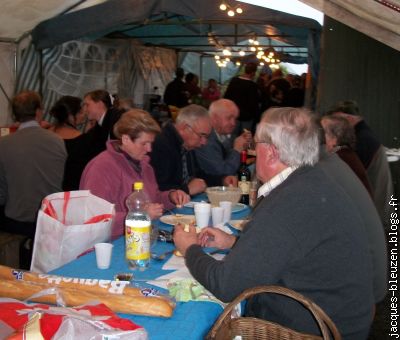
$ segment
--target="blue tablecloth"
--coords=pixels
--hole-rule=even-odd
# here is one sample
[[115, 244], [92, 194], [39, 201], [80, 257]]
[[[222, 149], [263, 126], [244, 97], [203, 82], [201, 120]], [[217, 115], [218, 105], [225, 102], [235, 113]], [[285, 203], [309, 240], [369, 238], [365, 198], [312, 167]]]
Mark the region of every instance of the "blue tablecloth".
[[[223, 310], [221, 306], [212, 302], [190, 302], [182, 303], [178, 302], [173, 315], [171, 318], [163, 318], [142, 316], [123, 314], [118, 314], [122, 317], [125, 317], [144, 327], [148, 332], [150, 339], [172, 339], [176, 340], [181, 339], [202, 339], [206, 334], [217, 318]], [[123, 272], [131, 272], [126, 264], [125, 259], [124, 238], [118, 238], [114, 243], [111, 268], [104, 270], [97, 269], [94, 251], [89, 253], [58, 269], [53, 271], [52, 274], [72, 277], [106, 279], [113, 279], [115, 274]], [[162, 261], [157, 261], [151, 260], [150, 266], [145, 272], [133, 272], [136, 278], [141, 279], [152, 279], [168, 273], [169, 271], [165, 271], [161, 269], [166, 260]], [[173, 244], [158, 242], [153, 249], [157, 254], [173, 248]], [[232, 219], [240, 219], [248, 215], [250, 210], [247, 208], [239, 212], [232, 214]], [[159, 221], [153, 223], [162, 229], [171, 230], [172, 227]], [[180, 209], [180, 213], [193, 213], [193, 209], [187, 208]], [[160, 290], [161, 292], [166, 293], [166, 291]]]

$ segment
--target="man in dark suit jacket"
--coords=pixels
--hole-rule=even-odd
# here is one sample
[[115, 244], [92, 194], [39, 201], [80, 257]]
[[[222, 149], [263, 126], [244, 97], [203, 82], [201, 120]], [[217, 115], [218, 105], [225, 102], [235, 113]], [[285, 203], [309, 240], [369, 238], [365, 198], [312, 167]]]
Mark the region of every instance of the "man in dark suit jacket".
[[95, 125], [87, 132], [73, 139], [68, 140], [66, 144], [68, 155], [64, 176], [64, 190], [78, 190], [81, 176], [85, 167], [90, 160], [106, 149], [106, 143], [108, 139], [115, 139], [113, 127], [124, 111], [113, 108], [110, 94], [104, 90], [96, 90], [86, 94], [84, 97], [83, 108], [86, 112], [89, 120], [95, 121]]
[[220, 99], [211, 103], [209, 112], [213, 129], [207, 144], [195, 150], [195, 153], [201, 168], [205, 173], [220, 175], [236, 175], [240, 164], [240, 152], [245, 149], [248, 144], [252, 140], [251, 132], [247, 131], [238, 136], [234, 132], [236, 126], [239, 113], [239, 109], [234, 102], [228, 99]]
[[151, 163], [154, 169], [160, 190], [180, 189], [192, 195], [204, 192], [207, 186], [227, 184], [235, 184], [237, 177], [229, 176], [225, 177], [210, 174], [206, 174], [199, 168], [196, 157], [193, 150], [207, 143], [207, 140], [211, 132], [211, 125], [207, 110], [203, 107], [198, 105], [192, 104], [181, 109], [177, 118], [176, 123], [170, 123], [166, 125], [153, 143], [151, 156]]

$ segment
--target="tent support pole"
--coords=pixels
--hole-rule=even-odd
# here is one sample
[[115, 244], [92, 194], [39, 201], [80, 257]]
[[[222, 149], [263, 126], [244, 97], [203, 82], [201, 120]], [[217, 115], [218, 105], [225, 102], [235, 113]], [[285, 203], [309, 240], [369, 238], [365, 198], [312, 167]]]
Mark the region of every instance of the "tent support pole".
[[201, 53], [200, 58], [199, 73], [200, 73], [199, 77], [200, 87], [202, 90], [203, 86], [203, 57], [204, 57]]

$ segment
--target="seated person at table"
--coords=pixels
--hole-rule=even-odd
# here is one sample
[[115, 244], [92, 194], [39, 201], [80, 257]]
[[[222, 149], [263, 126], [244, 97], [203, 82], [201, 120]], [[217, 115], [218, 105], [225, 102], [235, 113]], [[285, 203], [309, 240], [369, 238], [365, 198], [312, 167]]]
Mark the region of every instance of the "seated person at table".
[[336, 116], [340, 116], [348, 120], [353, 127], [356, 135], [356, 146], [355, 150], [366, 170], [370, 185], [372, 190], [373, 198], [379, 214], [384, 225], [388, 227], [390, 219], [391, 207], [388, 203], [393, 193], [393, 186], [391, 173], [386, 154], [385, 148], [377, 138], [360, 113], [358, 105], [355, 101], [344, 101], [336, 104], [328, 113]]
[[220, 99], [210, 104], [209, 112], [212, 128], [213, 128], [209, 138], [207, 144], [195, 150], [195, 152], [200, 168], [206, 173], [221, 175], [236, 175], [240, 164], [240, 153], [252, 140], [251, 132], [245, 132], [237, 137], [233, 134], [234, 130], [237, 125], [237, 119], [239, 115], [239, 110], [235, 103], [228, 99]]
[[106, 149], [106, 141], [114, 138], [113, 131], [113, 126], [123, 112], [112, 107], [112, 103], [110, 95], [106, 90], [96, 90], [85, 94], [81, 112], [86, 115], [89, 122], [88, 126], [92, 125], [86, 133], [81, 134], [75, 138], [69, 139], [66, 144], [68, 156], [63, 187], [66, 191], [79, 189], [79, 184], [82, 173], [85, 167], [89, 162], [93, 158]]
[[328, 152], [322, 148], [320, 154], [320, 159], [317, 165], [334, 181], [339, 184], [352, 200], [355, 208], [364, 222], [366, 228], [365, 231], [368, 239], [372, 262], [373, 284], [373, 288], [375, 303], [382, 301], [387, 293], [387, 278], [388, 260], [385, 234], [383, 226], [376, 208], [368, 192], [355, 174], [344, 161], [341, 160], [337, 154]]
[[133, 109], [123, 114], [114, 127], [114, 133], [117, 139], [108, 141], [106, 150], [90, 161], [83, 172], [80, 184], [80, 189], [88, 189], [95, 195], [115, 204], [116, 214], [111, 237], [116, 238], [124, 233], [124, 221], [127, 211], [125, 200], [132, 191], [132, 186], [135, 181], [142, 181], [144, 185], [144, 190], [152, 203], [147, 204], [147, 212], [152, 220], [158, 218], [162, 215], [164, 208], [171, 209], [176, 205], [183, 205], [189, 201], [189, 196], [181, 190], [170, 190], [160, 192], [147, 153], [151, 151], [153, 141], [160, 129], [157, 123], [147, 112], [137, 109]]
[[83, 123], [85, 116], [81, 109], [81, 105], [82, 101], [80, 98], [72, 96], [63, 96], [56, 102], [50, 110], [50, 114], [54, 117], [55, 121], [54, 125], [49, 128], [49, 130], [54, 132], [58, 135], [65, 140], [75, 138], [82, 134], [77, 128], [77, 126]]
[[181, 109], [175, 123], [169, 123], [163, 127], [161, 134], [156, 137], [151, 154], [151, 163], [155, 171], [158, 184], [161, 190], [180, 189], [192, 195], [194, 195], [204, 192], [207, 186], [237, 184], [236, 176], [229, 176], [225, 177], [218, 175], [210, 174], [206, 174], [199, 168], [194, 150], [206, 144], [211, 132], [211, 127], [210, 118], [207, 111], [204, 107], [198, 105], [192, 104]]
[[65, 191], [78, 190], [80, 178], [84, 168], [90, 159], [86, 155], [88, 152], [89, 146], [82, 145], [82, 142], [85, 136], [81, 136], [81, 132], [76, 127], [82, 123], [86, 117], [81, 108], [82, 101], [80, 98], [71, 96], [63, 96], [58, 100], [50, 110], [50, 114], [54, 117], [56, 121], [54, 125], [50, 130], [54, 132], [63, 138], [68, 156], [65, 165], [63, 184], [63, 190]]
[[332, 116], [328, 116], [322, 117], [321, 124], [325, 133], [325, 144], [328, 152], [335, 153], [352, 169], [370, 194], [372, 197], [372, 192], [365, 168], [355, 151], [355, 147], [356, 139], [353, 127], [350, 124], [344, 117], [330, 115]]
[[[319, 158], [319, 131], [315, 118], [305, 109], [283, 107], [266, 110], [255, 134], [257, 156], [256, 163], [257, 175], [263, 184], [258, 191], [259, 201], [239, 238], [215, 228], [204, 228], [198, 237], [193, 227], [186, 233], [181, 225], [175, 225], [174, 241], [177, 248], [185, 257], [187, 266], [195, 279], [222, 301], [230, 301], [246, 289], [261, 285], [280, 285], [294, 290], [313, 300], [333, 319], [344, 339], [366, 339], [372, 319], [373, 305], [371, 262], [364, 224], [358, 212], [354, 210], [351, 198], [319, 168], [314, 166]], [[302, 332], [318, 334], [319, 330], [314, 319], [299, 304], [282, 297], [263, 294], [249, 300], [244, 314], [273, 321]], [[204, 253], [201, 246], [231, 249], [222, 262], [218, 261]]]
[[42, 105], [40, 95], [32, 91], [25, 91], [15, 96], [11, 101], [14, 120], [20, 123], [18, 129], [15, 133], [0, 138], [0, 206], [4, 206], [4, 215], [0, 217], [0, 229], [12, 233], [26, 235], [33, 238], [35, 233], [37, 213], [43, 198], [50, 194], [61, 191], [65, 161], [67, 156], [63, 140], [52, 132], [42, 128], [39, 124], [42, 117]]

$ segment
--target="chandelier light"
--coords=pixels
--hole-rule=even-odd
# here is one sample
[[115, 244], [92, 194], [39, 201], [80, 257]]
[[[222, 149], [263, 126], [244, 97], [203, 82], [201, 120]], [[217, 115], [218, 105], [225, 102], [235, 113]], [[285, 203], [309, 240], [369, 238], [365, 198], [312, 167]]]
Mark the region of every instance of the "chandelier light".
[[240, 4], [238, 4], [235, 6], [231, 6], [227, 1], [223, 0], [222, 1], [219, 6], [219, 9], [222, 11], [226, 11], [227, 15], [231, 17], [233, 17], [237, 14], [239, 14], [239, 15], [243, 13], [243, 9], [241, 8]]

